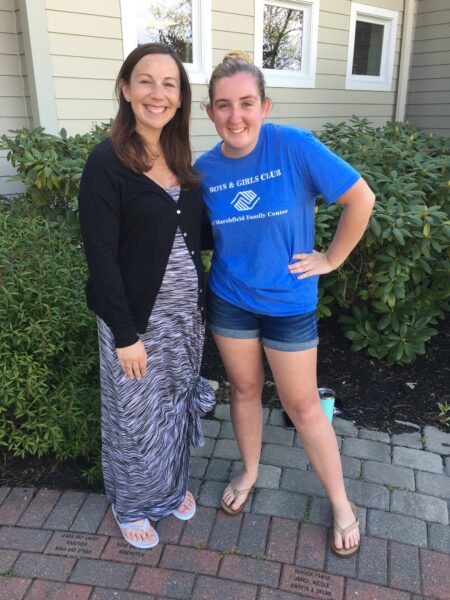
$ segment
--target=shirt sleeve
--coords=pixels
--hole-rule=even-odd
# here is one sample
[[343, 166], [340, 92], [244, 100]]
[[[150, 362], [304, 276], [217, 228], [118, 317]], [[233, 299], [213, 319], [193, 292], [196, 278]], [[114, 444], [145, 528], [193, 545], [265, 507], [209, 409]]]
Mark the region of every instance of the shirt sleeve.
[[134, 321], [125, 292], [118, 259], [120, 227], [120, 190], [118, 182], [113, 180], [112, 165], [108, 165], [104, 156], [98, 155], [94, 152], [87, 160], [80, 183], [79, 202], [79, 214], [81, 231], [90, 277], [98, 307], [99, 315], [111, 329], [115, 339], [116, 347], [124, 347], [132, 344], [139, 340]]
[[326, 202], [330, 204], [334, 202], [359, 180], [361, 176], [351, 165], [335, 154], [326, 146], [316, 138], [310, 132], [303, 132], [302, 138], [302, 143], [298, 146], [300, 154], [299, 158], [301, 163], [304, 174], [314, 194], [317, 195], [321, 194]]

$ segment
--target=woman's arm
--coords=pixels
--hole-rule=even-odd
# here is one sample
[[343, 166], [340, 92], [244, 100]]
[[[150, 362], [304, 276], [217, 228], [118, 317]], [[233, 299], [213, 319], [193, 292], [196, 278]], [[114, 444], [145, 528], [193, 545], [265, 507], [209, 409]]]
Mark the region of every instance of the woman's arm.
[[328, 273], [335, 269], [344, 262], [361, 238], [367, 226], [375, 200], [375, 195], [364, 180], [361, 178], [337, 200], [337, 204], [343, 206], [343, 211], [339, 220], [335, 235], [326, 253], [321, 253], [314, 251], [310, 254], [304, 253], [295, 254], [293, 258], [299, 261], [288, 266], [290, 272], [298, 275], [298, 280], [314, 275], [320, 275]]

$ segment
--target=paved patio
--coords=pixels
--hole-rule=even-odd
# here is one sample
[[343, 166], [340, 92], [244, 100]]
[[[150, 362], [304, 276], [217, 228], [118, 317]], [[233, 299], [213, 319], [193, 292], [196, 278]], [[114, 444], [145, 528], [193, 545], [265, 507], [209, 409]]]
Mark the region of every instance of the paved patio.
[[186, 524], [171, 517], [158, 522], [161, 544], [153, 550], [141, 551], [129, 547], [121, 537], [105, 497], [100, 494], [42, 489], [0, 488], [0, 599], [5, 600], [134, 600], [190, 599], [195, 600], [294, 600], [300, 598], [325, 598], [331, 600], [389, 600], [450, 599], [450, 435], [431, 427], [411, 433], [395, 435], [357, 428], [350, 422], [335, 418], [334, 425], [340, 446], [349, 496], [358, 504], [363, 536], [360, 552], [354, 557], [340, 560], [329, 551], [330, 508], [321, 485], [311, 470], [294, 430], [284, 428], [280, 409], [265, 410], [265, 430], [260, 475], [255, 494], [245, 512], [236, 518], [225, 516], [218, 508], [225, 481], [239, 469], [239, 455], [230, 424], [228, 406], [217, 406], [214, 419], [204, 419], [206, 447], [192, 452], [191, 486], [200, 507], [194, 519]]

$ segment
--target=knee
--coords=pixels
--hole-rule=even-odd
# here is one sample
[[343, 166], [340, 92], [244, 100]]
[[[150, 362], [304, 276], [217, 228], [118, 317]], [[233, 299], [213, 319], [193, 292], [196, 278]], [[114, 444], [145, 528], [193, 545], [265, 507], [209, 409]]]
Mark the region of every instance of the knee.
[[243, 380], [238, 382], [230, 382], [231, 393], [233, 400], [241, 402], [252, 402], [250, 401], [260, 402], [262, 392], [263, 384], [263, 380]]

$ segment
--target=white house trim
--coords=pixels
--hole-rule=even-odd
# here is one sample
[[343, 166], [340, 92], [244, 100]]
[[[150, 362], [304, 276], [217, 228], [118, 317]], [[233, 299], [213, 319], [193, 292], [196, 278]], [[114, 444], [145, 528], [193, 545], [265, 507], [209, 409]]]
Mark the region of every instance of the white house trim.
[[[211, 0], [192, 0], [193, 51], [194, 59], [194, 63], [185, 63], [185, 67], [191, 83], [196, 84], [203, 84], [207, 82], [211, 72], [212, 64], [211, 10]], [[138, 0], [120, 0], [122, 23], [123, 46], [124, 58], [137, 46], [136, 23], [136, 4]]]
[[[358, 3], [352, 2], [351, 7], [346, 78], [346, 89], [351, 90], [391, 91], [394, 60], [397, 30], [398, 16], [398, 12]], [[358, 19], [369, 22], [384, 26], [381, 60], [380, 76], [360, 75], [352, 74], [355, 39], [356, 23]]]
[[395, 116], [395, 121], [402, 121], [405, 119], [407, 98], [409, 75], [413, 48], [414, 28], [416, 18], [417, 6], [417, 0], [405, 0], [403, 19], [402, 36], [401, 52], [399, 70], [399, 76], [397, 88], [397, 94]]
[[19, 0], [20, 13], [25, 49], [26, 65], [29, 84], [32, 115], [34, 127], [40, 126], [45, 128], [48, 133], [57, 134], [59, 129], [51, 63], [45, 7], [45, 0]]
[[254, 50], [254, 61], [256, 65], [262, 68], [263, 59], [264, 4], [272, 4], [296, 9], [304, 11], [304, 19], [302, 58], [302, 66], [301, 71], [294, 71], [271, 69], [262, 69], [267, 86], [272, 87], [315, 88], [319, 18], [319, 10], [320, 0], [255, 0]]

